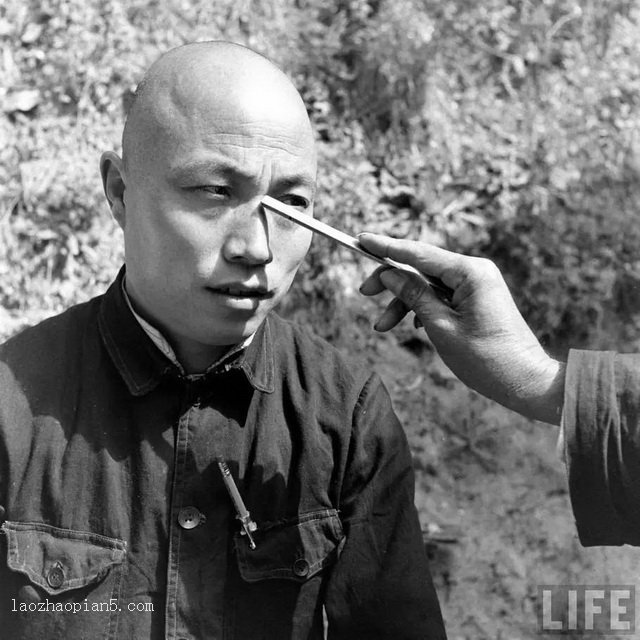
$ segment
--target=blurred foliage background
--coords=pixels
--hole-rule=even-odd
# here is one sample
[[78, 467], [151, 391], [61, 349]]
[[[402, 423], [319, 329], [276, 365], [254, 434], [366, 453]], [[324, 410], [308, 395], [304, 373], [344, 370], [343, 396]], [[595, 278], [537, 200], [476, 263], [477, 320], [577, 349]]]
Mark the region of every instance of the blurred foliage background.
[[[101, 150], [119, 147], [123, 117], [132, 92], [147, 66], [167, 48], [198, 39], [232, 39], [265, 53], [290, 73], [304, 96], [318, 133], [321, 155], [319, 215], [349, 231], [375, 230], [401, 237], [428, 239], [450, 248], [495, 259], [505, 271], [522, 311], [549, 348], [561, 352], [568, 345], [635, 344], [640, 297], [639, 226], [635, 224], [640, 208], [640, 9], [636, 0], [482, 0], [222, 0], [207, 3], [196, 0], [7, 0], [0, 8], [0, 104], [2, 108], [0, 154], [0, 301], [6, 323], [48, 314], [105, 288], [121, 259], [120, 239], [103, 202], [96, 164]], [[301, 278], [300, 297], [289, 306], [317, 310], [317, 328], [325, 333], [336, 302], [353, 295], [353, 275], [363, 268], [340, 250], [317, 240]]]
[[[107, 211], [97, 165], [101, 151], [120, 148], [121, 129], [132, 93], [148, 65], [169, 48], [194, 40], [227, 39], [248, 45], [272, 58], [291, 75], [306, 101], [318, 138], [321, 173], [316, 215], [351, 233], [367, 230], [434, 242], [448, 248], [494, 259], [504, 271], [521, 310], [550, 351], [563, 355], [568, 346], [640, 349], [640, 42], [640, 0], [4, 0], [0, 5], [0, 338], [105, 290], [123, 260], [121, 234]], [[372, 266], [318, 238], [281, 312], [307, 324], [336, 344], [377, 367], [389, 387], [412, 446], [416, 471], [416, 502], [433, 556], [433, 569], [452, 639], [535, 638], [536, 584], [636, 583], [635, 556], [612, 550], [590, 552], [577, 545], [562, 467], [554, 451], [555, 432], [529, 423], [463, 388], [436, 359], [424, 335], [405, 324], [391, 335], [376, 336], [370, 328], [379, 303], [361, 298], [356, 288]]]

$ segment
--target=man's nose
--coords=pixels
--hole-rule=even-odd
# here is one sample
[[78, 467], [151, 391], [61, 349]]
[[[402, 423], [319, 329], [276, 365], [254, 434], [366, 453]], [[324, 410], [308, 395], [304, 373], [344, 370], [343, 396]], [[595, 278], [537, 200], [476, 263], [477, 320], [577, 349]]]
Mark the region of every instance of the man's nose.
[[261, 204], [250, 207], [244, 207], [238, 210], [227, 237], [224, 247], [224, 254], [226, 259], [232, 262], [239, 262], [250, 265], [268, 264], [273, 258], [270, 245], [269, 229], [264, 211]]

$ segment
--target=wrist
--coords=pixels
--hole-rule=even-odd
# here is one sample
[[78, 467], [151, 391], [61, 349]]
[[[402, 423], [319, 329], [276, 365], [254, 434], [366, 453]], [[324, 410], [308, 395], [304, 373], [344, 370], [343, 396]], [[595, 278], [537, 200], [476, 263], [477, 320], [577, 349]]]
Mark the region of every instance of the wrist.
[[545, 354], [544, 358], [536, 362], [520, 389], [515, 395], [512, 409], [529, 418], [555, 425], [559, 425], [561, 420], [564, 401], [564, 394], [566, 363], [555, 360]]

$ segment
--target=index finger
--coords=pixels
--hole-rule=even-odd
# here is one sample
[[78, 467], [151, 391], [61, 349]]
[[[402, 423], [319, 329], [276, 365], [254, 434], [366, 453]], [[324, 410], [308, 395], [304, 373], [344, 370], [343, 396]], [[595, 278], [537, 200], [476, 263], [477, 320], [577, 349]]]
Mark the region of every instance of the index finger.
[[412, 266], [427, 275], [438, 277], [447, 285], [455, 288], [459, 283], [462, 257], [455, 253], [438, 247], [421, 242], [396, 239], [381, 235], [366, 232], [358, 235], [358, 241], [369, 251], [381, 257], [386, 257]]

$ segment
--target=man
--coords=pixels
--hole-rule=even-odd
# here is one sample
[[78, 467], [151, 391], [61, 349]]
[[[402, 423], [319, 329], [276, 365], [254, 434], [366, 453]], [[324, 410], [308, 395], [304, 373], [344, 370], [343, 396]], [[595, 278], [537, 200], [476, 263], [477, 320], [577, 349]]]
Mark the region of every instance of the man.
[[359, 241], [370, 251], [412, 265], [424, 274], [439, 278], [454, 291], [451, 304], [445, 304], [429, 287], [395, 270], [377, 271], [362, 284], [361, 291], [366, 295], [375, 295], [387, 287], [396, 297], [377, 321], [376, 328], [384, 332], [396, 325], [411, 308], [445, 362], [462, 381], [482, 394], [527, 417], [561, 426], [561, 439], [568, 471], [570, 494], [580, 541], [584, 546], [603, 545], [640, 544], [640, 356], [589, 351], [571, 350], [567, 363], [559, 362], [548, 356], [519, 313], [499, 270], [488, 260], [459, 255], [427, 244], [362, 234]]
[[[4, 636], [15, 638], [322, 638], [324, 609], [331, 638], [444, 638], [441, 616], [429, 574], [413, 502], [413, 477], [407, 444], [380, 380], [345, 362], [329, 345], [269, 313], [285, 294], [309, 246], [310, 233], [265, 212], [259, 202], [266, 193], [312, 215], [316, 168], [313, 137], [304, 105], [288, 79], [266, 59], [242, 47], [225, 43], [198, 43], [172, 50], [152, 66], [139, 88], [124, 129], [122, 159], [110, 151], [102, 156], [101, 173], [110, 209], [124, 231], [126, 266], [106, 294], [18, 335], [0, 349], [0, 502], [6, 511], [0, 572], [0, 617]], [[217, 462], [225, 462], [238, 493], [232, 501]]]

